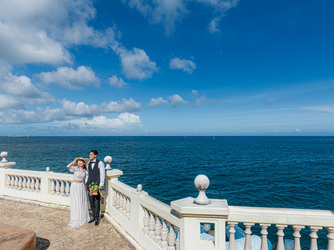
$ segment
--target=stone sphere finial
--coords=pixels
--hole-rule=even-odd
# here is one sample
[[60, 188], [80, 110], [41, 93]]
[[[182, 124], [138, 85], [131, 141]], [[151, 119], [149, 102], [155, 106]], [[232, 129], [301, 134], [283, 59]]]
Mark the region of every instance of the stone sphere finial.
[[5, 152], [1, 152], [1, 154], [0, 154], [3, 159], [2, 159], [1, 163], [7, 163], [8, 161], [7, 162], [6, 158], [8, 155], [8, 153], [4, 151]]
[[107, 165], [105, 169], [108, 170], [112, 170], [111, 166], [110, 168], [110, 164], [112, 161], [112, 157], [110, 156], [106, 156], [104, 159], [104, 161]]
[[46, 172], [50, 172], [50, 167], [46, 167]]
[[143, 185], [139, 184], [137, 186], [137, 192], [141, 192], [142, 190], [142, 186]]
[[210, 204], [211, 202], [207, 197], [205, 193], [205, 190], [209, 187], [210, 183], [209, 179], [207, 176], [203, 175], [199, 175], [195, 178], [194, 183], [196, 187], [199, 191], [199, 195], [198, 196], [194, 201], [196, 204], [203, 205]]

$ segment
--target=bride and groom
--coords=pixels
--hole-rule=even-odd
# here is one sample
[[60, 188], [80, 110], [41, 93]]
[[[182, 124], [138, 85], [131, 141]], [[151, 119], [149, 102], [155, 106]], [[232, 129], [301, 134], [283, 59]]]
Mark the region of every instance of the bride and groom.
[[[91, 150], [89, 155], [89, 159], [80, 157], [75, 159], [73, 162], [69, 163], [67, 167], [73, 174], [73, 181], [70, 188], [70, 221], [69, 226], [74, 227], [78, 227], [86, 223], [86, 222], [91, 223], [95, 221], [95, 226], [99, 225], [100, 206], [100, 202], [101, 196], [100, 191], [104, 185], [105, 174], [104, 163], [96, 159], [98, 154], [97, 150]], [[92, 218], [90, 218], [87, 201], [87, 193], [89, 198], [90, 206], [92, 213]]]

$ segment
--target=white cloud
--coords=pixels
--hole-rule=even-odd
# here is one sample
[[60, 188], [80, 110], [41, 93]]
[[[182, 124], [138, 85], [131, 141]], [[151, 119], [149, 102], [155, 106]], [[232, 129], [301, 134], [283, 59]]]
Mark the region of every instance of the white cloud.
[[157, 97], [159, 98], [151, 98], [150, 103], [149, 102], [148, 107], [150, 107], [162, 105], [168, 104], [168, 101], [163, 99], [162, 97]]
[[123, 88], [127, 85], [129, 84], [125, 82], [124, 81], [121, 77], [118, 77], [114, 75], [113, 76], [109, 78], [109, 84], [114, 87], [119, 89]]
[[188, 102], [186, 101], [180, 96], [176, 94], [173, 94], [175, 95], [169, 96], [170, 104], [173, 107], [177, 107], [181, 104], [187, 104]]
[[302, 130], [301, 130], [297, 128], [296, 127], [296, 132], [302, 132]]
[[146, 18], [152, 23], [157, 24], [161, 23], [164, 25], [167, 36], [174, 32], [176, 23], [180, 21], [190, 12], [187, 7], [187, 4], [198, 3], [202, 3], [203, 5], [211, 7], [215, 16], [210, 23], [208, 28], [211, 33], [219, 32], [219, 27], [218, 27], [220, 19], [225, 13], [228, 10], [236, 6], [239, 0], [123, 0], [123, 2], [131, 7], [136, 9]]
[[182, 59], [178, 58], [174, 58], [170, 60], [170, 64], [169, 65], [171, 69], [180, 69], [184, 71], [185, 72], [192, 73], [195, 68], [196, 70], [196, 65], [193, 61], [189, 60]]
[[211, 34], [218, 33], [220, 32], [219, 24], [220, 20], [220, 18], [216, 17], [212, 19], [208, 26], [208, 29]]
[[80, 89], [91, 86], [99, 87], [100, 80], [96, 77], [94, 71], [90, 67], [80, 66], [77, 70], [67, 67], [58, 67], [57, 71], [47, 72], [43, 72], [37, 75], [41, 79], [44, 84], [54, 83], [64, 88], [71, 89]]
[[175, 23], [182, 19], [187, 11], [184, 1], [176, 0], [153, 0], [149, 1], [145, 0], [123, 0], [123, 2], [128, 4], [130, 7], [135, 8], [143, 15], [148, 18], [150, 22], [154, 24], [163, 23], [167, 35], [174, 33]]
[[127, 78], [132, 79], [144, 80], [152, 77], [153, 73], [157, 72], [158, 70], [155, 62], [151, 61], [145, 51], [141, 49], [135, 48], [131, 51], [122, 46], [118, 47], [119, 46], [114, 46], [113, 48], [115, 52], [119, 55], [121, 62], [123, 71]]
[[13, 97], [6, 95], [0, 95], [0, 109], [23, 109], [24, 107], [24, 105], [18, 101], [13, 98]]
[[104, 114], [115, 113], [124, 113], [136, 111], [139, 111], [142, 106], [131, 98], [129, 100], [123, 99], [119, 102], [112, 101], [108, 103], [102, 103], [101, 105], [93, 104], [88, 105], [82, 102], [77, 103], [66, 100], [62, 100], [60, 103], [62, 108], [57, 108], [51, 109], [48, 107], [45, 109], [39, 108], [35, 111], [26, 110], [22, 109], [13, 110], [5, 112], [4, 116], [0, 117], [0, 123], [38, 123], [60, 121], [69, 121], [78, 117], [82, 117], [91, 118]]
[[198, 91], [196, 90], [192, 90], [192, 95], [198, 95]]
[[211, 101], [207, 98], [206, 97], [203, 93], [203, 95], [201, 97], [197, 98], [196, 97], [195, 104], [193, 105], [198, 106], [202, 103], [210, 103]]
[[18, 106], [22, 107], [26, 104], [32, 105], [47, 104], [55, 101], [54, 97], [50, 94], [46, 92], [43, 92], [36, 87], [36, 86], [32, 84], [31, 79], [26, 76], [22, 75], [23, 76], [18, 76], [14, 75], [10, 72], [12, 68], [8, 64], [1, 62], [0, 65], [0, 89], [3, 93], [7, 94], [6, 100], [11, 103], [11, 106], [15, 104], [22, 103]]
[[330, 106], [316, 106], [314, 107], [306, 107], [301, 109], [303, 109], [316, 111], [327, 112], [334, 112], [334, 107]]
[[0, 52], [1, 58], [10, 63], [39, 63], [58, 64], [71, 62], [71, 57], [68, 48], [74, 45], [79, 45], [83, 44], [98, 47], [107, 48], [115, 39], [115, 33], [112, 27], [102, 31], [96, 30], [87, 23], [95, 18], [96, 10], [94, 9], [92, 1], [84, 0], [77, 1], [75, 0], [61, 1], [45, 0], [32, 0], [28, 1], [14, 0], [4, 0], [0, 2], [0, 42], [1, 40]]

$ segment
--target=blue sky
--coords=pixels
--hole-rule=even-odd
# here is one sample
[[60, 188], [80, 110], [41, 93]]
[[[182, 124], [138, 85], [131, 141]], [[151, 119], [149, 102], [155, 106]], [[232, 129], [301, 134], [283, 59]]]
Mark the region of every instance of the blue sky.
[[334, 1], [272, 1], [256, 0], [252, 1], [194, 0], [115, 0], [111, 1], [55, 0], [3, 0], [0, 4], [0, 135], [242, 135], [334, 135]]

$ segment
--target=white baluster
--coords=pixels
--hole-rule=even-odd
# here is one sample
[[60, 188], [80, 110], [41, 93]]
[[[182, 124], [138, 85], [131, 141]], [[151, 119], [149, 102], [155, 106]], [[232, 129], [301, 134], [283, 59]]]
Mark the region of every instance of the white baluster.
[[167, 241], [168, 229], [166, 223], [166, 221], [162, 219], [162, 223], [161, 236], [161, 241], [160, 245], [162, 249], [167, 249]]
[[121, 214], [122, 214], [123, 206], [123, 197], [121, 193], [119, 193], [119, 208], [118, 209]]
[[148, 236], [152, 239], [153, 239], [155, 234], [154, 232], [155, 224], [155, 220], [152, 212], [150, 211], [149, 227], [149, 232]]
[[176, 234], [175, 234], [173, 225], [170, 224], [170, 228], [168, 236], [168, 250], [175, 250], [175, 244]]
[[15, 188], [14, 187], [15, 176], [13, 174], [11, 177], [11, 188]]
[[66, 182], [66, 189], [65, 187], [66, 196], [69, 196], [70, 192], [70, 184], [69, 183], [71, 182], [67, 181]]
[[230, 234], [229, 243], [229, 250], [236, 250], [235, 237], [235, 231], [236, 233], [235, 227], [237, 224], [237, 222], [228, 222], [228, 223], [230, 227], [230, 231], [229, 229]]
[[126, 209], [126, 217], [129, 221], [130, 220], [130, 216], [131, 204], [130, 199], [127, 200]]
[[29, 175], [27, 178], [27, 191], [31, 191], [31, 181]]
[[34, 192], [35, 190], [35, 178], [33, 177], [31, 177], [31, 184], [30, 182], [31, 191]]
[[160, 219], [157, 215], [156, 217], [155, 230], [155, 234], [154, 241], [158, 244], [160, 244], [161, 238], [161, 229], [162, 227], [160, 221]]
[[56, 194], [59, 195], [60, 194], [59, 190], [60, 190], [59, 180], [56, 180]]
[[298, 226], [294, 225], [293, 227], [294, 231], [293, 235], [294, 237], [294, 250], [301, 250], [300, 240], [301, 234], [300, 235], [300, 230], [304, 228], [304, 226]]
[[127, 199], [124, 195], [123, 197], [123, 208], [122, 213], [125, 218], [126, 216], [126, 211]]
[[176, 250], [180, 250], [180, 232], [179, 228], [175, 227], [177, 231], [177, 236], [175, 244]]
[[144, 209], [144, 214], [143, 221], [144, 225], [143, 230], [144, 235], [148, 235], [149, 229], [149, 217], [148, 210], [146, 208], [142, 208]]
[[120, 194], [116, 191], [115, 190], [116, 194], [116, 204], [115, 209], [117, 209], [117, 211], [120, 205]]
[[287, 225], [276, 225], [276, 226], [278, 230], [277, 234], [278, 236], [278, 241], [277, 245], [276, 250], [284, 250], [284, 233], [283, 231], [286, 226], [287, 228]]
[[36, 182], [35, 181], [35, 186], [36, 192], [39, 192], [40, 190], [40, 179], [39, 178], [35, 178]]
[[117, 194], [115, 190], [113, 189], [112, 188], [113, 192], [112, 190], [113, 194], [113, 205], [116, 209], [117, 201]]
[[311, 241], [311, 245], [310, 250], [316, 250], [318, 249], [317, 244], [317, 237], [318, 239], [317, 231], [323, 228], [321, 227], [310, 227], [311, 233], [310, 232]]
[[10, 188], [11, 184], [11, 176], [9, 175], [7, 175], [7, 188]]
[[23, 178], [22, 185], [22, 190], [25, 191], [26, 190], [26, 186], [27, 182], [26, 181], [26, 177], [25, 176], [21, 177]]
[[18, 187], [18, 176], [15, 176], [15, 183], [14, 184], [16, 190]]
[[330, 227], [332, 228], [327, 228], [328, 232], [327, 236], [328, 238], [328, 248], [326, 249], [330, 250], [334, 250], [334, 227]]
[[61, 184], [60, 190], [61, 196], [65, 196], [65, 182], [62, 180], [61, 179], [60, 186]]
[[246, 236], [244, 250], [252, 250], [251, 241], [251, 233], [252, 235], [251, 227], [255, 224], [253, 223], [244, 223], [244, 224], [246, 228], [245, 230]]
[[268, 250], [268, 246], [267, 237], [268, 234], [267, 229], [270, 225], [271, 224], [260, 224], [262, 230], [261, 231], [262, 237], [261, 246], [261, 250]]
[[53, 194], [55, 193], [55, 183], [54, 185], [55, 180], [53, 179], [51, 179], [51, 188], [50, 193]]
[[22, 188], [22, 176], [18, 176], [19, 179], [18, 184], [18, 189], [21, 190]]

